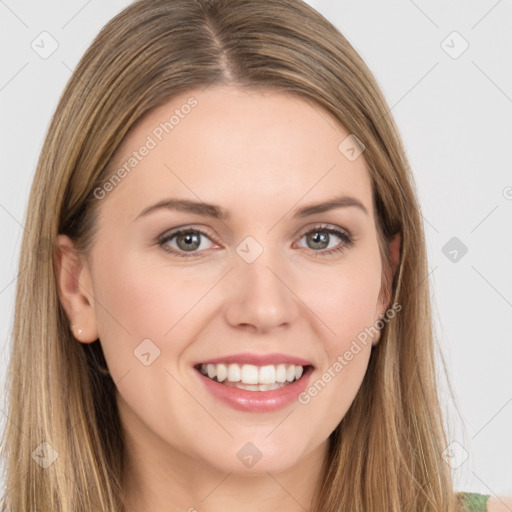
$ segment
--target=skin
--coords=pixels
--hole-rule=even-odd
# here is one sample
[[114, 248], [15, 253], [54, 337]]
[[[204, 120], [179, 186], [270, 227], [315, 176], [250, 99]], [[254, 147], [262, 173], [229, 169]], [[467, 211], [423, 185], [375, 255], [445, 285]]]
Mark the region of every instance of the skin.
[[[389, 298], [380, 290], [382, 266], [378, 248], [370, 178], [363, 155], [350, 162], [337, 148], [348, 134], [328, 113], [304, 99], [267, 90], [247, 91], [225, 86], [185, 92], [149, 114], [135, 126], [117, 152], [113, 171], [125, 162], [161, 122], [193, 96], [199, 103], [101, 202], [98, 235], [88, 258], [75, 257], [69, 237], [59, 235], [59, 288], [62, 301], [79, 342], [88, 343], [100, 339], [109, 369], [117, 387], [119, 411], [128, 442], [128, 512], [142, 510], [261, 511], [263, 506], [269, 510], [308, 511], [327, 452], [329, 437], [346, 413], [364, 378], [375, 337], [306, 406], [296, 402], [273, 413], [240, 412], [217, 400], [202, 386], [192, 365], [205, 359], [243, 352], [263, 353], [278, 352], [304, 357], [315, 365], [312, 383], [320, 377], [367, 327], [373, 326], [389, 306]], [[232, 218], [224, 221], [191, 213], [161, 210], [136, 219], [143, 209], [171, 196], [217, 204], [229, 211]], [[200, 228], [209, 234], [200, 238], [199, 257], [184, 258], [168, 253], [157, 243], [157, 237], [179, 227]], [[311, 203], [324, 202], [342, 193], [357, 198], [367, 209], [368, 215], [353, 206], [293, 219], [293, 210]], [[306, 234], [320, 223], [352, 233], [354, 244], [337, 253], [324, 254], [346, 243], [334, 234], [320, 249]], [[147, 367], [133, 354], [138, 345], [148, 337], [160, 349], [160, 355]], [[250, 235], [265, 250], [253, 263], [246, 262], [235, 250]], [[263, 456], [251, 469], [243, 465], [236, 454], [248, 441], [254, 444]], [[399, 236], [390, 245], [393, 269], [398, 265]], [[176, 238], [165, 244], [188, 255]]]
[[491, 496], [487, 502], [487, 512], [508, 512], [512, 511], [512, 496], [503, 496], [501, 497]]

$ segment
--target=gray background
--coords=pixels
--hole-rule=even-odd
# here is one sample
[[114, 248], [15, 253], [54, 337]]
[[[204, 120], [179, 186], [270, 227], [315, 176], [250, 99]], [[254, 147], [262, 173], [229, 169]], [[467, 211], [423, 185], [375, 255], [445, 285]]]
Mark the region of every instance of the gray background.
[[[429, 253], [430, 278], [439, 343], [447, 360], [449, 373], [463, 421], [451, 410], [447, 418], [452, 444], [445, 452], [446, 460], [454, 469], [457, 489], [493, 494], [512, 494], [512, 178], [512, 127], [512, 4], [511, 0], [461, 1], [355, 1], [312, 0], [308, 1], [338, 27], [364, 59], [378, 80], [400, 129], [414, 173], [422, 206]], [[1, 171], [0, 204], [1, 247], [0, 288], [1, 323], [0, 328], [0, 382], [4, 384], [19, 254], [28, 194], [45, 133], [60, 95], [76, 63], [102, 26], [130, 2], [89, 0], [31, 2], [27, 1], [0, 0], [0, 30], [1, 52], [0, 97], [2, 115], [0, 119]], [[2, 406], [0, 417], [2, 429], [7, 417]], [[51, 55], [45, 55], [53, 45], [59, 45]]]

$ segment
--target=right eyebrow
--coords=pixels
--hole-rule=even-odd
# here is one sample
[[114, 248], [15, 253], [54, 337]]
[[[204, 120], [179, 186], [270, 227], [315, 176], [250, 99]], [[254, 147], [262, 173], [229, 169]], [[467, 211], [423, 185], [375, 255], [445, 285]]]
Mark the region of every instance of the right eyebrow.
[[163, 209], [197, 214], [214, 218], [221, 220], [227, 220], [231, 217], [229, 213], [221, 207], [216, 205], [183, 199], [169, 198], [158, 202], [146, 208], [137, 216], [135, 220], [156, 211]]
[[[176, 198], [167, 198], [147, 207], [137, 216], [135, 220], [158, 210], [164, 209], [189, 213], [210, 217], [225, 221], [231, 219], [231, 214], [221, 206], [208, 203]], [[313, 203], [302, 207], [294, 211], [292, 216], [295, 218], [304, 218], [315, 214], [322, 213], [338, 208], [355, 207], [369, 216], [368, 210], [360, 200], [354, 197], [343, 195], [345, 196], [338, 196], [325, 202]]]

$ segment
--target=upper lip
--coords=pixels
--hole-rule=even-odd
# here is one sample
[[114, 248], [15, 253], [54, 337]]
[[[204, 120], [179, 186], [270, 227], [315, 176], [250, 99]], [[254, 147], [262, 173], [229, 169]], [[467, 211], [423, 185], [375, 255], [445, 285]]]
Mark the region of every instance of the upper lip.
[[239, 354], [233, 354], [201, 361], [200, 361], [193, 366], [196, 366], [202, 364], [219, 364], [224, 363], [251, 364], [257, 366], [285, 364], [292, 364], [298, 366], [313, 366], [311, 362], [305, 359], [295, 356], [279, 353], [260, 354], [250, 353], [241, 353]]

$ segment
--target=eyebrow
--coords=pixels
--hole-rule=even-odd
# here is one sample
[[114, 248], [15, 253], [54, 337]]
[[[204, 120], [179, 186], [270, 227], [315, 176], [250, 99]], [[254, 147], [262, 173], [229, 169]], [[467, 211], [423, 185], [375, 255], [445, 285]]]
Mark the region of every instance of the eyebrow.
[[[228, 220], [232, 217], [229, 212], [223, 208], [217, 205], [189, 200], [173, 198], [169, 198], [161, 201], [144, 209], [136, 218], [136, 220], [158, 210], [167, 210], [185, 212], [218, 219], [221, 220]], [[369, 213], [365, 206], [357, 198], [345, 195], [333, 198], [325, 202], [315, 203], [309, 204], [295, 210], [293, 214], [293, 218], [304, 218], [315, 214], [322, 213], [335, 209], [349, 207], [356, 207], [369, 217]]]

